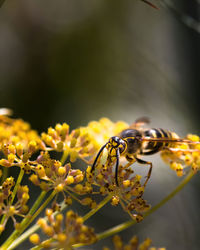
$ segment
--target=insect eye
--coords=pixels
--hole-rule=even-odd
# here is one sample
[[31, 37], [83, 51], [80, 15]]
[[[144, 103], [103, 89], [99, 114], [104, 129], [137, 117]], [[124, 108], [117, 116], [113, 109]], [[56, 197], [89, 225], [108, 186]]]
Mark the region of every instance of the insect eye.
[[111, 138], [110, 137], [109, 142], [108, 144], [112, 144], [113, 143], [113, 139]]

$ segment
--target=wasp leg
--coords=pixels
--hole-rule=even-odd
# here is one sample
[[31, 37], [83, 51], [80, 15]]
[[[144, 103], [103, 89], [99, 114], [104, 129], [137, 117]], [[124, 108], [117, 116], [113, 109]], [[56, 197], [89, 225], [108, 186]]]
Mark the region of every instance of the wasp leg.
[[101, 156], [102, 153], [107, 144], [106, 142], [106, 144], [102, 146], [97, 155], [93, 163], [91, 170], [91, 172], [93, 172], [96, 166], [97, 162]]
[[135, 157], [136, 161], [141, 164], [146, 164], [150, 166], [147, 177], [146, 176], [146, 180], [143, 186], [145, 187], [147, 183], [151, 176], [152, 170], [152, 163], [147, 161], [145, 161], [141, 159]]
[[116, 161], [115, 174], [115, 181], [117, 186], [119, 186], [118, 179], [118, 175], [119, 161], [119, 155], [120, 157], [119, 149], [117, 149], [116, 156]]
[[128, 162], [128, 163], [122, 168], [125, 169], [129, 167], [136, 161], [135, 157], [131, 157], [127, 155], [126, 154], [126, 158]]

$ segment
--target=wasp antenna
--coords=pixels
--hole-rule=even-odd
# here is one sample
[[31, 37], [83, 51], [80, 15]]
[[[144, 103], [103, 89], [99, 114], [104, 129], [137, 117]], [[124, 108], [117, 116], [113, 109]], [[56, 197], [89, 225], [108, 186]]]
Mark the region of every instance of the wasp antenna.
[[102, 146], [97, 155], [92, 166], [91, 172], [94, 171], [97, 161], [101, 154], [104, 149], [108, 143], [106, 143], [106, 144]]
[[115, 177], [116, 185], [119, 186], [118, 179], [118, 174], [119, 160], [119, 156], [120, 156], [119, 152], [119, 148], [118, 147], [116, 154], [117, 154], [116, 157], [116, 162], [115, 173]]
[[147, 0], [140, 0], [152, 7], [158, 10], [160, 9], [155, 5], [149, 1]]

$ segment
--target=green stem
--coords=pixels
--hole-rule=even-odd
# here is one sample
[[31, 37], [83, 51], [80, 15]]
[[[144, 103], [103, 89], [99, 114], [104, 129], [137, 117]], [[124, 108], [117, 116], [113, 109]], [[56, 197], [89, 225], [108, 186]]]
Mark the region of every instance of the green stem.
[[40, 246], [36, 246], [30, 249], [31, 250], [39, 250], [43, 248]]
[[66, 150], [63, 152], [63, 154], [60, 161], [62, 165], [64, 164], [68, 156], [69, 152], [70, 151]]
[[[40, 205], [46, 194], [46, 191], [42, 191], [40, 195], [37, 199], [33, 206], [32, 207], [29, 212], [20, 224], [20, 228], [19, 230], [15, 230], [6, 241], [3, 245], [2, 244], [1, 250], [7, 250], [10, 245], [15, 239], [19, 237], [19, 236], [27, 227], [32, 221], [33, 219], [31, 218], [35, 218], [35, 216], [34, 212], [35, 212], [39, 205]], [[34, 216], [32, 216], [33, 214], [34, 214]]]
[[6, 167], [2, 167], [3, 173], [2, 177], [1, 178], [1, 184], [0, 182], [1, 186], [2, 184], [8, 176], [9, 170], [10, 169]]
[[111, 201], [112, 195], [107, 195], [105, 199], [100, 202], [95, 208], [90, 210], [90, 212], [88, 212], [84, 217], [83, 215], [83, 220], [85, 221], [91, 217], [93, 215], [107, 203], [109, 202], [110, 199]]
[[[195, 172], [191, 171], [170, 194], [161, 201], [156, 205], [149, 210], [149, 211], [144, 214], [144, 218], [150, 215], [162, 206], [168, 201], [176, 195], [191, 179], [194, 175], [194, 173]], [[128, 221], [123, 223], [119, 225], [105, 231], [104, 232], [97, 235], [97, 239], [98, 241], [103, 239], [120, 232], [137, 223], [135, 220], [130, 220]]]
[[19, 186], [21, 182], [24, 175], [24, 170], [21, 168], [20, 167], [20, 172], [16, 183], [13, 191], [12, 196], [10, 203], [12, 205], [13, 202], [16, 194]]
[[[26, 226], [26, 227], [36, 218], [48, 204], [54, 197], [56, 195], [57, 191], [54, 190], [45, 201], [40, 207], [34, 214], [31, 218], [30, 217], [26, 224], [24, 223]], [[46, 192], [45, 190], [44, 192]], [[27, 223], [28, 225], [26, 225]]]
[[[28, 220], [30, 220], [30, 216], [31, 215], [32, 216], [43, 200], [47, 192], [46, 191], [42, 191], [40, 195], [30, 210], [28, 216], [29, 214], [29, 216], [26, 217], [29, 217]], [[23, 222], [26, 218], [22, 221], [23, 224]]]
[[[30, 235], [34, 233], [40, 229], [40, 226], [36, 224], [34, 225], [25, 232], [12, 243], [8, 249], [9, 250], [15, 249], [15, 248], [27, 239]], [[61, 205], [60, 211], [55, 211], [57, 212], [53, 213], [53, 216], [57, 215], [58, 213], [63, 211], [68, 205], [63, 201]], [[47, 217], [46, 216], [44, 217], [45, 221], [47, 221]]]

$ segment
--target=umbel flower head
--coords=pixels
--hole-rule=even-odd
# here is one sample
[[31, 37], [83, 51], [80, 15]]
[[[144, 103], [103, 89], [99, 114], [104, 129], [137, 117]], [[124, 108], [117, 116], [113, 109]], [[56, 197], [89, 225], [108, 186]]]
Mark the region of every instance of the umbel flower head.
[[185, 143], [177, 144], [179, 143], [174, 144], [174, 147], [169, 150], [164, 150], [161, 154], [162, 159], [170, 166], [172, 170], [175, 170], [178, 176], [182, 176], [184, 173], [184, 169], [187, 167], [191, 167], [194, 172], [196, 172], [200, 170], [200, 140], [199, 136], [191, 134], [188, 134], [186, 138], [187, 139], [189, 140], [189, 143]]
[[121, 122], [114, 123], [110, 121], [110, 120], [106, 118], [102, 118], [99, 122], [95, 121], [91, 122], [86, 126], [75, 129], [70, 132], [70, 128], [68, 124], [64, 123], [65, 124], [58, 124], [53, 128], [49, 128], [47, 133], [42, 133], [41, 138], [44, 143], [49, 147], [48, 150], [54, 150], [59, 152], [64, 151], [66, 156], [70, 156], [70, 161], [73, 162], [78, 158], [84, 160], [89, 157], [94, 155], [101, 146], [109, 137], [120, 132], [124, 129], [128, 127], [128, 124]]
[[120, 204], [125, 211], [128, 212], [131, 217], [139, 223], [143, 218], [142, 213], [147, 211], [151, 207], [147, 203], [142, 197], [145, 188], [140, 182], [141, 176], [137, 175], [133, 175], [134, 171], [129, 167], [127, 167], [127, 164], [123, 166], [119, 164], [118, 179], [120, 184], [116, 185], [115, 174], [113, 170], [113, 163], [107, 160], [105, 164], [106, 165], [98, 164], [96, 168], [95, 178], [91, 171], [91, 167], [88, 167], [87, 172], [88, 183], [89, 182], [95, 185], [99, 186], [99, 192], [103, 195], [112, 195], [111, 204], [114, 206]]
[[72, 249], [72, 245], [80, 243], [87, 244], [93, 244], [96, 240], [96, 236], [93, 229], [88, 227], [83, 224], [83, 218], [79, 216], [71, 210], [66, 213], [65, 217], [61, 214], [53, 215], [53, 210], [47, 209], [46, 211], [47, 221], [44, 219], [39, 219], [37, 223], [45, 234], [49, 239], [45, 240], [46, 241], [41, 242], [38, 234], [34, 234], [30, 236], [30, 240], [33, 244], [40, 245], [41, 247], [53, 249], [53, 248], [60, 249], [64, 248], [65, 249]]
[[0, 232], [2, 232], [5, 228], [6, 223], [10, 217], [11, 218], [12, 218], [15, 227], [17, 228], [18, 224], [15, 217], [18, 216], [24, 217], [26, 213], [27, 213], [29, 209], [27, 205], [25, 204], [28, 202], [29, 198], [29, 188], [26, 186], [19, 186], [17, 190], [17, 200], [13, 205], [9, 202], [11, 198], [12, 193], [12, 189], [15, 184], [13, 177], [8, 177], [3, 183], [1, 187], [0, 198], [0, 216], [4, 215], [4, 221], [1, 225], [0, 228]]
[[[142, 243], [139, 243], [138, 237], [134, 236], [131, 239], [128, 243], [129, 244], [124, 244], [121, 237], [117, 235], [116, 234], [113, 238], [113, 242], [114, 248], [112, 249], [117, 250], [165, 250], [165, 248], [160, 248], [150, 247], [152, 242], [153, 241], [149, 238], [145, 239]], [[103, 250], [111, 250], [107, 247], [104, 247]]]
[[28, 145], [30, 141], [35, 141], [39, 146], [40, 142], [40, 138], [38, 134], [35, 130], [32, 130], [29, 124], [20, 119], [13, 119], [7, 116], [8, 114], [9, 116], [10, 112], [5, 113], [7, 112], [1, 113], [2, 109], [0, 109], [0, 146], [2, 149], [3, 145], [9, 145], [11, 144], [16, 146], [19, 145], [25, 150], [28, 148]]
[[52, 190], [56, 191], [56, 193], [62, 193], [67, 204], [70, 205], [72, 204], [72, 200], [70, 196], [74, 198], [83, 205], [88, 205], [92, 208], [96, 206], [96, 202], [93, 202], [91, 198], [85, 198], [81, 200], [73, 194], [80, 195], [85, 195], [90, 194], [93, 192], [91, 184], [87, 183], [82, 183], [84, 179], [84, 172], [79, 169], [72, 169], [70, 163], [62, 165], [60, 161], [51, 158], [48, 152], [41, 152], [37, 159], [37, 163], [34, 170], [35, 174], [32, 174], [29, 178], [32, 183], [39, 187], [43, 190], [47, 191]]

